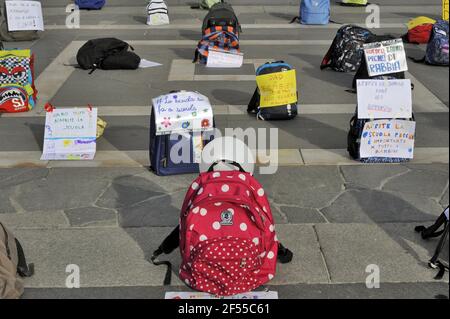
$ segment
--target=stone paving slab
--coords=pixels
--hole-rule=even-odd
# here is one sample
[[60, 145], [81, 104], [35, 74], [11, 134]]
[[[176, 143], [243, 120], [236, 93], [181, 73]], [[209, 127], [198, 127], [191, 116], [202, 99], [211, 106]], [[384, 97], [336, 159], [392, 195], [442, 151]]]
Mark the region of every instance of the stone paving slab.
[[321, 210], [328, 220], [333, 223], [365, 223], [369, 224], [382, 223], [419, 221], [431, 221], [436, 219], [442, 212], [442, 208], [437, 202], [421, 196], [407, 197], [403, 194], [373, 190], [363, 190], [350, 190], [343, 193], [329, 206]]
[[[278, 274], [269, 285], [293, 284], [298, 283], [328, 283], [327, 273], [313, 227], [304, 225], [277, 225], [277, 234], [280, 240], [285, 245], [291, 249], [295, 256], [292, 263], [284, 265], [278, 265]], [[129, 228], [125, 230], [137, 243], [139, 247], [143, 250], [147, 259], [150, 258], [152, 253], [172, 230], [172, 228], [149, 228], [142, 227], [138, 228]], [[159, 258], [162, 260], [168, 260], [173, 262], [175, 272], [180, 264], [180, 258], [178, 250], [166, 258]]]
[[[365, 283], [367, 278], [366, 267], [373, 264], [379, 266], [381, 284], [391, 282], [431, 282], [436, 274], [434, 270], [429, 269], [426, 264], [433, 253], [435, 245], [422, 241], [419, 235], [414, 232], [414, 228], [418, 224], [402, 224], [398, 226], [394, 224], [387, 225], [349, 224], [317, 224], [316, 228], [319, 240], [331, 278], [331, 283]], [[418, 244], [409, 244], [409, 241], [413, 241]]]
[[[361, 284], [336, 284], [334, 285], [320, 284], [281, 285], [271, 289], [277, 291], [280, 299], [415, 299], [448, 299], [449, 295], [448, 284], [440, 282], [432, 283], [392, 283], [384, 284], [378, 289], [367, 289], [365, 285]], [[163, 299], [166, 292], [183, 291], [188, 291], [187, 289], [179, 287], [114, 287], [110, 288], [54, 289], [26, 289], [23, 299]]]
[[29, 261], [35, 263], [36, 274], [25, 281], [26, 287], [42, 288], [53, 287], [64, 288], [67, 275], [66, 268], [68, 264], [75, 264], [80, 267], [81, 287], [145, 286], [157, 286], [162, 285], [165, 269], [155, 267], [145, 260], [143, 253], [136, 244], [124, 230], [117, 228], [97, 228], [92, 229], [31, 230], [17, 230], [16, 234], [23, 244]]
[[0, 221], [12, 229], [54, 229], [67, 228], [71, 226], [69, 220], [63, 211], [48, 211], [44, 212], [34, 212], [9, 214], [5, 212], [0, 213]]

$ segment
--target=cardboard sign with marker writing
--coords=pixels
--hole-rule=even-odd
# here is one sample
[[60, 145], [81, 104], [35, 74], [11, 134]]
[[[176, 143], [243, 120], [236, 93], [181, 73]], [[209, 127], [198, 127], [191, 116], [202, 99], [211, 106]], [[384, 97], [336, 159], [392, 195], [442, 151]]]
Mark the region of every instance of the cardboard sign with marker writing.
[[69, 109], [54, 109], [46, 114], [45, 132], [43, 154], [40, 160], [90, 160], [94, 159], [96, 151], [97, 115], [97, 109], [81, 108], [73, 108]]
[[8, 27], [8, 31], [44, 31], [44, 26], [42, 9], [40, 1], [5, 1], [6, 7], [6, 12]]
[[357, 80], [358, 106], [358, 119], [381, 119], [404, 118], [412, 118], [412, 105], [411, 80]]
[[397, 120], [374, 120], [366, 123], [364, 129], [361, 139], [361, 143], [360, 152], [361, 158], [370, 158], [374, 157], [393, 158], [413, 159], [414, 155], [415, 134], [416, 124], [414, 121]]
[[297, 103], [298, 98], [297, 93], [296, 70], [290, 70], [288, 71], [257, 76], [256, 79], [261, 98], [260, 103], [260, 108], [272, 107]]
[[364, 49], [368, 70], [369, 76], [373, 77], [393, 73], [404, 72], [408, 70], [407, 60], [403, 42], [403, 39], [392, 40], [374, 43], [364, 44]]

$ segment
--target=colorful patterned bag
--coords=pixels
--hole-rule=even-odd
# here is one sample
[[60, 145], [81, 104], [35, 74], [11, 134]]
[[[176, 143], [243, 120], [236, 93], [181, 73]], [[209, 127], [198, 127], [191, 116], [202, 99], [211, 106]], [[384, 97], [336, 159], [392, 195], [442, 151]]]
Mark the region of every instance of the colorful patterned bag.
[[34, 56], [30, 50], [2, 50], [0, 53], [0, 112], [12, 113], [21, 112], [25, 112], [33, 109], [36, 103], [37, 95], [37, 91], [34, 84]]
[[221, 50], [236, 54], [240, 52], [238, 33], [236, 29], [230, 26], [226, 27], [217, 26], [219, 27], [212, 27], [206, 30], [205, 29], [205, 34], [202, 39], [199, 43], [197, 49], [195, 53], [194, 63], [198, 61], [202, 64], [206, 64], [209, 53], [209, 48], [211, 47], [217, 50]]

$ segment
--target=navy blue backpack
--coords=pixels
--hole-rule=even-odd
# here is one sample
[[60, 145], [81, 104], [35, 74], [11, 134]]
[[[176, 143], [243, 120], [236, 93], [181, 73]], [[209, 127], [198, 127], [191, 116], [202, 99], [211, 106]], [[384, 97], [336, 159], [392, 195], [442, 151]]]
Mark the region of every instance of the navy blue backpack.
[[99, 10], [102, 9], [106, 2], [106, 0], [75, 0], [75, 4], [81, 9], [95, 10]]
[[439, 20], [433, 27], [431, 38], [429, 43], [427, 47], [425, 61], [428, 64], [434, 65], [449, 66], [449, 22], [444, 20]]
[[330, 15], [331, 9], [330, 0], [302, 0], [300, 6], [300, 12], [299, 17], [294, 18], [294, 19], [291, 23], [295, 22], [297, 19], [301, 24], [310, 25], [327, 25], [330, 21]]
[[[175, 133], [162, 135], [158, 135], [157, 132], [161, 124], [156, 122], [155, 108], [153, 105], [151, 114], [149, 156], [150, 154], [150, 169], [156, 174], [160, 176], [165, 176], [183, 174], [199, 173], [199, 164], [196, 160], [195, 149], [194, 143], [197, 143], [196, 139], [201, 138], [202, 148], [212, 141], [214, 137], [211, 132], [198, 132], [194, 133], [188, 129], [193, 125], [187, 126], [186, 122], [182, 124], [182, 128], [186, 127], [186, 131], [181, 133]], [[186, 157], [186, 161], [176, 162], [172, 157], [172, 152], [176, 152], [181, 157]], [[208, 120], [203, 120], [201, 125], [215, 127], [214, 119], [211, 124]], [[182, 150], [189, 150], [189, 154], [184, 154]], [[169, 94], [176, 94], [181, 91], [174, 91]]]
[[445, 20], [438, 20], [433, 26], [431, 35], [430, 40], [427, 46], [426, 53], [425, 57], [418, 59], [411, 57], [409, 58], [417, 63], [425, 63], [429, 65], [442, 66], [449, 66], [449, 22]]

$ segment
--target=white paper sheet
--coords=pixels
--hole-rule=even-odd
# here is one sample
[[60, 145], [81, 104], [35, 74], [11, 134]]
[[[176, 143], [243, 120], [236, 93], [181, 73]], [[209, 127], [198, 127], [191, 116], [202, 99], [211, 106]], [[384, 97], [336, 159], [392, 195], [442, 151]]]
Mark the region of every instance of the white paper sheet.
[[209, 131], [213, 129], [213, 113], [211, 105], [207, 97], [197, 92], [183, 91], [179, 92], [164, 95], [153, 99], [153, 106], [155, 114], [156, 135], [166, 135], [174, 133], [193, 132]]
[[361, 158], [382, 157], [389, 158], [394, 158], [413, 159], [414, 155], [415, 133], [416, 127], [416, 123], [412, 121], [396, 120], [375, 120], [375, 121], [366, 122], [361, 139], [360, 154]]
[[87, 108], [72, 108], [70, 109], [56, 109], [46, 114], [44, 142], [43, 154], [40, 160], [90, 160], [94, 159], [96, 151], [97, 112], [96, 108], [91, 109]]
[[239, 54], [231, 53], [225, 51], [215, 50], [209, 47], [209, 52], [207, 60], [207, 68], [241, 68], [243, 64], [244, 58], [242, 53]]
[[403, 42], [403, 39], [396, 39], [387, 41], [365, 44], [364, 46], [365, 56], [367, 64], [369, 76], [376, 76], [393, 73], [404, 72], [408, 70], [407, 60]]
[[412, 118], [412, 105], [411, 80], [357, 80], [358, 104], [358, 119], [379, 119]]
[[197, 299], [251, 299], [255, 300], [260, 299], [278, 299], [278, 292], [274, 291], [269, 291], [265, 292], [251, 292], [228, 297], [223, 297], [221, 298], [207, 293], [193, 292], [167, 292], [164, 299], [192, 299], [190, 300]]
[[139, 66], [139, 68], [149, 68], [153, 67], [162, 66], [162, 64], [155, 62], [144, 59], [141, 59]]
[[42, 10], [41, 3], [38, 1], [11, 1], [5, 1], [6, 6], [8, 29], [10, 31], [44, 31], [43, 15]]

